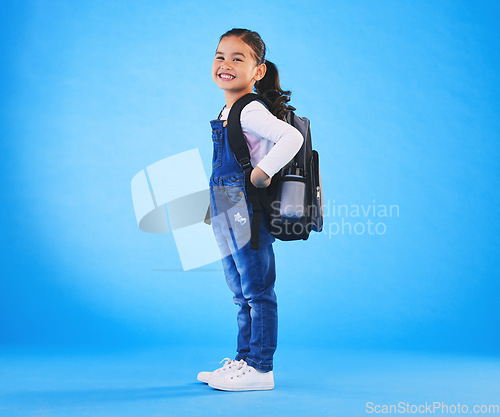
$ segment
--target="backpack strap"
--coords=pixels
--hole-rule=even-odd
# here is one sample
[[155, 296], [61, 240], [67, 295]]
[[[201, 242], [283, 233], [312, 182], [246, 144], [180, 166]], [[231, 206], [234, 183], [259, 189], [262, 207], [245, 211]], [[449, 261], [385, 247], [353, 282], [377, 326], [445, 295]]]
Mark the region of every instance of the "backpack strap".
[[262, 100], [269, 109], [272, 105], [267, 98], [257, 94], [252, 93], [248, 93], [236, 101], [232, 106], [229, 113], [227, 122], [228, 139], [231, 147], [239, 163], [244, 171], [253, 169], [250, 162], [250, 155], [247, 143], [243, 134], [241, 124], [241, 111], [246, 105], [255, 100]]
[[265, 189], [259, 189], [252, 184], [250, 180], [250, 175], [253, 168], [251, 164], [248, 146], [242, 131], [241, 122], [241, 111], [246, 105], [255, 100], [262, 100], [269, 109], [273, 106], [268, 99], [261, 95], [252, 93], [248, 93], [237, 100], [232, 106], [229, 113], [227, 123], [228, 140], [231, 148], [242, 168], [245, 174], [245, 187], [249, 199], [252, 204], [253, 217], [251, 224], [251, 230], [250, 249], [259, 250], [259, 235], [262, 212], [261, 200], [258, 196], [264, 194]]

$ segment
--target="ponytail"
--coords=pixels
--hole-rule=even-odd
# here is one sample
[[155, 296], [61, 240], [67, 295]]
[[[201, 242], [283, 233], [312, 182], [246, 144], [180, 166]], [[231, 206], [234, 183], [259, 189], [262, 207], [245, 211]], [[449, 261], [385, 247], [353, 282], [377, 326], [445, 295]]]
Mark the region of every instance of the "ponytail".
[[292, 106], [287, 104], [290, 100], [291, 91], [284, 91], [280, 86], [278, 69], [275, 64], [268, 60], [264, 60], [267, 68], [264, 78], [256, 82], [254, 87], [257, 94], [260, 94], [267, 98], [272, 104], [272, 108], [270, 110], [276, 117], [284, 121], [288, 110], [297, 110]]

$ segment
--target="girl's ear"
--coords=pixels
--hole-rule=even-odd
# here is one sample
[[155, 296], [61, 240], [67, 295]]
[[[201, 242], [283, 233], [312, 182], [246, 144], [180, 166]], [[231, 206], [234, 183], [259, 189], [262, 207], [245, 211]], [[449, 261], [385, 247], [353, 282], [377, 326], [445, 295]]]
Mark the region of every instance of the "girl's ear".
[[265, 75], [267, 70], [265, 63], [261, 63], [257, 68], [256, 73], [254, 77], [255, 80], [258, 81], [262, 79]]

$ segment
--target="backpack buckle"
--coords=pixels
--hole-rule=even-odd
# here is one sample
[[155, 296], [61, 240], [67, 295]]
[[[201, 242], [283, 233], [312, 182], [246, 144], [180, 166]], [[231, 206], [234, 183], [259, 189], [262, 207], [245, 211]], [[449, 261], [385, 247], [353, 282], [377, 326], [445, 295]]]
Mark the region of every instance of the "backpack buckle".
[[252, 169], [252, 166], [249, 158], [247, 157], [245, 157], [241, 159], [240, 163], [242, 168], [244, 172], [246, 172]]

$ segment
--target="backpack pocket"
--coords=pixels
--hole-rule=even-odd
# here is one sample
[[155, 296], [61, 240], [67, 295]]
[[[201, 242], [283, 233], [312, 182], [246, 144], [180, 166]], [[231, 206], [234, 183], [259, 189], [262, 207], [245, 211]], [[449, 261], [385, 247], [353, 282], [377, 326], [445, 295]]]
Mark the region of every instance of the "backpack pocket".
[[321, 232], [323, 227], [323, 199], [321, 178], [319, 164], [319, 153], [313, 149], [310, 166], [310, 172], [312, 176], [311, 180], [311, 204], [309, 208], [310, 211], [309, 216], [311, 224], [311, 230], [318, 232]]

